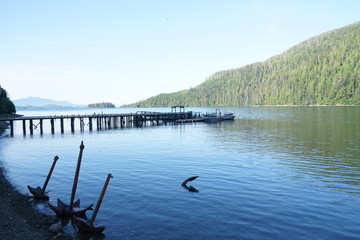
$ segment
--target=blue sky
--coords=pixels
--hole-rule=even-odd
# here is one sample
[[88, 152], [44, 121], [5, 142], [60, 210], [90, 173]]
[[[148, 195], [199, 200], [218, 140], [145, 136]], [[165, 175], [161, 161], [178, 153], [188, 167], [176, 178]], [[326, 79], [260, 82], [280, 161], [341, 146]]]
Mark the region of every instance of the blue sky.
[[118, 105], [135, 102], [158, 94], [178, 91], [199, 85], [215, 72], [243, 66], [268, 59], [309, 38], [327, 31], [342, 27], [360, 20], [360, 0], [327, 1], [305, 0], [301, 1], [261, 0], [172, 0], [134, 0], [124, 1], [64, 0], [60, 1], [36, 0], [29, 1], [9, 0], [0, 0], [0, 85], [7, 90], [10, 98], [14, 100], [30, 96], [69, 101], [73, 103], [84, 104], [108, 101]]

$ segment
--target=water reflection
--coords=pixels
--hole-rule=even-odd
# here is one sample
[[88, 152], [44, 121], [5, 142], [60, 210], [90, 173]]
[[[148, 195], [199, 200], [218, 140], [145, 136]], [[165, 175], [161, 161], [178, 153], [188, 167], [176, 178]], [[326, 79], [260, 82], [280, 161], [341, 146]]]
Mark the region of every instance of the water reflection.
[[[278, 164], [286, 166], [289, 170], [285, 175], [304, 182], [324, 182], [322, 186], [351, 193], [359, 193], [360, 177], [360, 129], [360, 121], [354, 121], [360, 117], [360, 107], [338, 108], [333, 107], [323, 108], [317, 107], [303, 108], [295, 107], [293, 108], [285, 108], [275, 118], [275, 113], [263, 115], [257, 114], [255, 118], [249, 111], [250, 117], [246, 115], [231, 122], [224, 122], [208, 127], [208, 133], [216, 140], [213, 147], [223, 150], [233, 152], [238, 155], [238, 161], [255, 157], [268, 159], [262, 164]], [[271, 156], [270, 160], [265, 156]], [[249, 152], [255, 153], [253, 156]]]
[[[360, 233], [358, 216], [360, 171], [359, 161], [359, 108], [285, 108], [246, 107], [228, 109], [236, 114], [236, 121], [217, 124], [190, 124], [130, 129], [112, 129], [108, 131], [61, 134], [0, 139], [0, 156], [9, 170], [9, 175], [22, 192], [27, 193], [26, 184], [42, 185], [54, 155], [59, 155], [60, 159], [49, 185], [50, 203], [59, 198], [68, 200], [73, 180], [79, 141], [83, 139], [86, 146], [77, 195], [85, 203], [93, 203], [97, 198], [102, 186], [102, 177], [111, 170], [117, 177], [109, 188], [97, 221], [102, 226], [106, 226], [103, 238], [110, 239], [303, 239], [357, 239]], [[201, 194], [190, 194], [179, 185], [186, 177], [198, 175], [202, 178], [194, 184]], [[71, 233], [78, 239], [93, 239], [79, 234], [70, 222], [64, 222], [64, 231]], [[39, 203], [39, 209], [47, 205]]]

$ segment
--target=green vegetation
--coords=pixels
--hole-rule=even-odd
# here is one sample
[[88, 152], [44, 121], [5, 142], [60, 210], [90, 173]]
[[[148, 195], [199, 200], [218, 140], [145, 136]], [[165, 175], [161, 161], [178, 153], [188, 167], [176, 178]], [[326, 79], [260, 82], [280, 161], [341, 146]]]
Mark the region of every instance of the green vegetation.
[[109, 102], [101, 102], [103, 103], [98, 103], [88, 104], [88, 106], [86, 107], [91, 108], [115, 108], [115, 105]]
[[142, 107], [184, 105], [189, 106], [231, 106], [254, 105], [334, 105], [347, 104], [351, 105], [360, 104], [360, 21], [348, 26], [319, 35], [301, 43], [280, 54], [265, 61], [256, 63], [240, 68], [217, 72], [201, 84], [193, 88], [169, 94], [163, 94], [129, 105]]
[[14, 104], [13, 103], [8, 97], [7, 91], [0, 86], [0, 114], [14, 114], [16, 113], [16, 109]]

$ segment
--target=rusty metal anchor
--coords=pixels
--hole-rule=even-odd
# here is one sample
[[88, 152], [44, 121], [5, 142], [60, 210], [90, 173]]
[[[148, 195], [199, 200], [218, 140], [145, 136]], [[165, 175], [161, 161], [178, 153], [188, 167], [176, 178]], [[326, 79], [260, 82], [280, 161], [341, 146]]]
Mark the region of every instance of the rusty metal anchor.
[[77, 165], [75, 173], [72, 191], [71, 196], [70, 204], [68, 205], [63, 202], [59, 199], [57, 199], [57, 206], [51, 205], [53, 204], [48, 203], [49, 207], [58, 215], [63, 216], [83, 215], [87, 210], [92, 210], [93, 203], [87, 207], [83, 208], [80, 207], [80, 199], [75, 202], [74, 201], [77, 186], [81, 163], [83, 150], [85, 146], [84, 145], [82, 140], [81, 142], [79, 154]]
[[96, 206], [92, 216], [90, 220], [87, 222], [85, 222], [80, 219], [76, 217], [72, 217], [72, 219], [75, 225], [76, 225], [80, 232], [87, 233], [99, 234], [100, 233], [105, 229], [105, 227], [99, 226], [94, 226], [93, 224], [97, 215], [99, 209], [107, 187], [110, 179], [113, 176], [109, 173], [103, 187], [102, 191], [100, 195]]
[[39, 199], [48, 200], [49, 198], [45, 192], [45, 190], [49, 181], [55, 166], [57, 161], [60, 158], [57, 156], [55, 156], [53, 162], [46, 179], [42, 188], [39, 186], [35, 188], [34, 188], [29, 185], [27, 185], [28, 188], [30, 192], [35, 198]]

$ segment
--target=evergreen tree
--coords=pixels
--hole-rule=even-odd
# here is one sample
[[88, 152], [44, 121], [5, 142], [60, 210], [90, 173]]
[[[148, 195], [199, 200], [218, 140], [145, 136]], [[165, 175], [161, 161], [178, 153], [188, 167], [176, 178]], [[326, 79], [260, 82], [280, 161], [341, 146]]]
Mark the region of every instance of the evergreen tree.
[[16, 109], [14, 104], [13, 103], [8, 97], [7, 91], [0, 86], [0, 114], [14, 114], [16, 113]]

